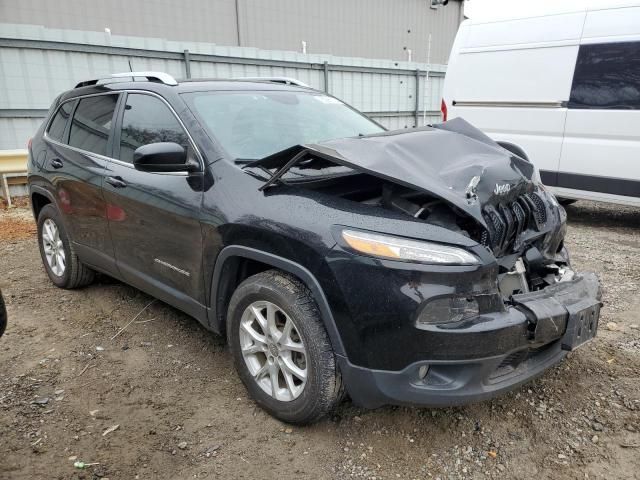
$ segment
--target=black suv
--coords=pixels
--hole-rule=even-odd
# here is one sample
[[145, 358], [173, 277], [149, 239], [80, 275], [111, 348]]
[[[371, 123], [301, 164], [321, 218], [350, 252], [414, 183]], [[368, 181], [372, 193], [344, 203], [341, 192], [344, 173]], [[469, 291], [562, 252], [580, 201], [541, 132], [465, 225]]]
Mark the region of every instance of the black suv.
[[390, 132], [340, 101], [310, 88], [261, 80], [177, 81], [163, 73], [140, 72], [84, 82], [58, 97], [29, 147], [29, 186], [42, 258], [51, 282], [64, 289], [90, 284], [96, 271], [118, 278], [176, 307], [199, 320], [208, 330], [226, 335], [237, 370], [252, 397], [271, 414], [287, 422], [306, 423], [318, 419], [340, 401], [346, 391], [356, 404], [372, 408], [385, 404], [447, 406], [488, 398], [537, 376], [596, 334], [601, 293], [596, 275], [573, 272], [564, 243], [566, 212], [540, 183], [534, 166], [514, 150], [497, 144], [461, 119], [423, 128]]

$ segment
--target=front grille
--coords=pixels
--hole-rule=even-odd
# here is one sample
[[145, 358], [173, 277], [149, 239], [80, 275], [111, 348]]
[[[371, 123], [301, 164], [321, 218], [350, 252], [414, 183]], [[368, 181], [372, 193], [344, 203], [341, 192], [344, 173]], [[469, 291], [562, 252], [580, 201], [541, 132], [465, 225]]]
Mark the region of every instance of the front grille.
[[483, 208], [483, 217], [487, 225], [487, 235], [482, 234], [481, 243], [491, 249], [497, 257], [511, 252], [518, 247], [517, 242], [523, 231], [530, 229], [541, 230], [547, 220], [546, 208], [544, 201], [536, 192], [519, 196], [514, 201], [496, 206], [488, 205]]
[[494, 379], [508, 374], [516, 370], [521, 363], [526, 360], [530, 353], [526, 350], [519, 350], [521, 351], [514, 352], [510, 354], [506, 357], [503, 360], [493, 373], [490, 375], [490, 379]]
[[536, 221], [540, 227], [546, 222], [546, 211], [545, 204], [542, 198], [536, 193], [528, 194], [527, 198], [534, 203], [535, 207], [534, 215], [536, 216]]
[[550, 357], [556, 354], [560, 349], [559, 341], [555, 341], [534, 349], [525, 349], [513, 352], [505, 357], [492, 373], [489, 375], [488, 380], [492, 383], [503, 381], [508, 376], [520, 374], [528, 368], [540, 363], [547, 361]]

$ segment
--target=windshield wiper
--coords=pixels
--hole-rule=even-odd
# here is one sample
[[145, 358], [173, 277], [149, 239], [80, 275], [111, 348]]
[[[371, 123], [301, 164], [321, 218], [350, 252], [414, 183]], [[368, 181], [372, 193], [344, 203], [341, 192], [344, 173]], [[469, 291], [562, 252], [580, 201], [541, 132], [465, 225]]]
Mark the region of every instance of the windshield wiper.
[[259, 168], [269, 176], [268, 180], [258, 189], [262, 191], [280, 181], [284, 182], [281, 178], [294, 167], [316, 169], [323, 168], [323, 165], [330, 166], [342, 165], [334, 156], [326, 152], [321, 151], [321, 146], [317, 145], [295, 145], [286, 149], [259, 160], [253, 161], [242, 166], [242, 169]]
[[307, 153], [305, 149], [294, 155], [294, 156], [280, 168], [275, 171], [269, 179], [269, 180], [262, 185], [259, 189], [259, 191], [263, 191], [267, 188], [272, 185], [280, 179], [283, 175], [303, 158], [304, 158]]

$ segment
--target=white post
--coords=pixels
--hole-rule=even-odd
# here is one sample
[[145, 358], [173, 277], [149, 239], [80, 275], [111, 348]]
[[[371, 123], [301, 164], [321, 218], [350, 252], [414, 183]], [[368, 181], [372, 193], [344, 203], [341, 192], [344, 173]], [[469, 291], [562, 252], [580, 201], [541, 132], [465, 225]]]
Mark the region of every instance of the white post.
[[422, 123], [424, 127], [426, 124], [426, 119], [427, 99], [429, 80], [430, 67], [431, 45], [432, 36], [430, 32], [428, 37], [428, 41], [427, 64], [427, 69], [425, 79], [424, 91], [423, 96], [423, 121]]
[[5, 174], [1, 175], [1, 181], [3, 193], [8, 208], [11, 208], [12, 206], [7, 178]]

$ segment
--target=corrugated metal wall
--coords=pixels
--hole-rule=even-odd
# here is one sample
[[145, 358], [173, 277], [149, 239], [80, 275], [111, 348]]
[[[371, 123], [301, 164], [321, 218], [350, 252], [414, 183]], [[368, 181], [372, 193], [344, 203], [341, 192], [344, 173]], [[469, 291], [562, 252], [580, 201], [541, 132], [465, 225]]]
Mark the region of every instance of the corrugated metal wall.
[[78, 81], [107, 75], [111, 73], [129, 71], [129, 61], [134, 70], [164, 71], [178, 78], [191, 77], [228, 78], [250, 76], [285, 76], [297, 78], [320, 90], [325, 90], [366, 113], [390, 129], [413, 127], [416, 121], [421, 125], [425, 109], [427, 123], [439, 120], [439, 106], [445, 66], [432, 64], [427, 86], [425, 84], [427, 64], [306, 54], [241, 47], [223, 47], [204, 43], [178, 42], [149, 38], [113, 36], [102, 33], [51, 29], [35, 26], [0, 24], [0, 142], [0, 149], [24, 148], [29, 137], [33, 135], [55, 96], [75, 85]]
[[433, 36], [432, 63], [445, 63], [462, 17], [462, 2], [453, 0], [446, 7], [430, 8], [431, 0], [134, 0], [102, 0], [98, 1], [78, 0], [1, 0], [0, 5], [0, 19], [6, 23], [36, 24], [51, 28], [102, 31], [108, 26], [114, 34], [147, 37], [153, 37], [279, 50], [301, 51], [301, 41], [307, 41], [307, 53], [322, 53], [342, 56], [407, 60], [407, 48], [412, 50], [414, 60], [426, 62], [428, 34]]
[[412, 49], [413, 60], [426, 61], [428, 36], [431, 32], [434, 40], [431, 51], [433, 62], [446, 63], [459, 24], [462, 20], [462, 1], [452, 1], [445, 7], [431, 9], [429, 0], [240, 0], [240, 30], [242, 45], [252, 45], [270, 49], [299, 50], [302, 39], [307, 42], [308, 52], [361, 57], [407, 60], [407, 49]]

